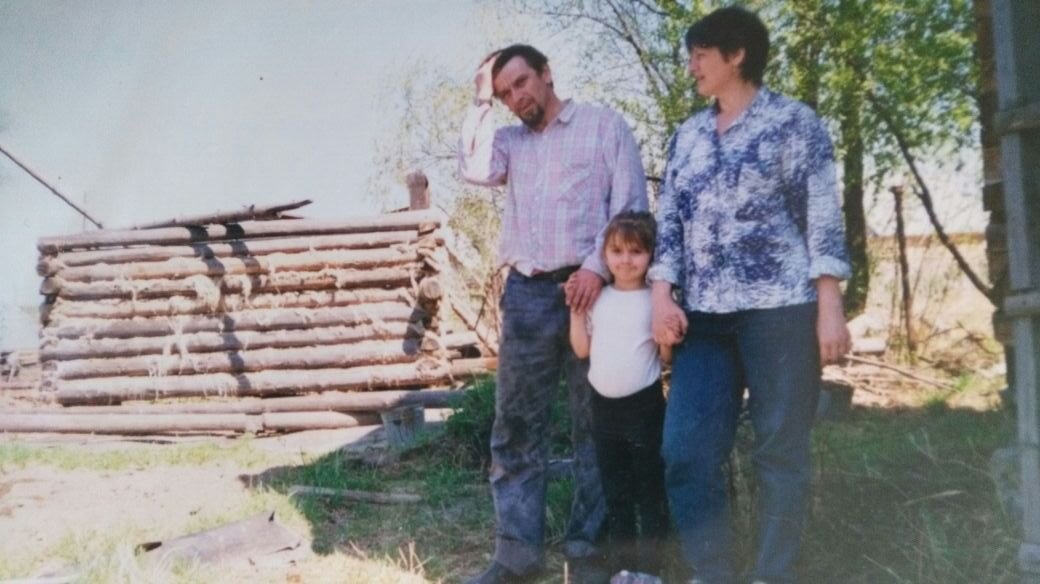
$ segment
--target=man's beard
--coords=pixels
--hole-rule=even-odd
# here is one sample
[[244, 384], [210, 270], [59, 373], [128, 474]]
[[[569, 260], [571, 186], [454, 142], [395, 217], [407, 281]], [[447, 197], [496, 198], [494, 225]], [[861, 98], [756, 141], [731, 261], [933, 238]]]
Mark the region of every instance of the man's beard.
[[523, 113], [517, 114], [519, 119], [528, 127], [534, 129], [540, 126], [544, 118], [545, 114], [544, 108], [539, 105], [535, 104], [531, 109], [527, 110]]

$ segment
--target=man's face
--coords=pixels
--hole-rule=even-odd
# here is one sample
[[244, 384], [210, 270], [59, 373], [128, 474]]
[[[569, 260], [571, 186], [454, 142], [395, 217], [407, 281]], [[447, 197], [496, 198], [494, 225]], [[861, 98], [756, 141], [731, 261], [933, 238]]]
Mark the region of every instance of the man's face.
[[551, 73], [547, 65], [541, 74], [531, 68], [523, 57], [517, 56], [506, 63], [493, 80], [494, 95], [503, 103], [526, 125], [534, 129], [542, 129], [546, 107], [552, 94]]
[[740, 83], [742, 79], [739, 67], [743, 60], [744, 50], [740, 49], [734, 54], [727, 57], [716, 47], [701, 47], [693, 46], [690, 51], [688, 70], [696, 83], [696, 88], [699, 94], [706, 97], [716, 96], [734, 83]]

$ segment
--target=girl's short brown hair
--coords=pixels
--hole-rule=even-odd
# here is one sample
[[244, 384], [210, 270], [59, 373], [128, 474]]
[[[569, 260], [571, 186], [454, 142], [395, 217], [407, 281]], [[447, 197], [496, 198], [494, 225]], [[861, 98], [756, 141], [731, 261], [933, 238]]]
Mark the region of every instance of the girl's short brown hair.
[[656, 244], [656, 222], [652, 214], [646, 211], [639, 211], [627, 210], [615, 215], [608, 224], [604, 234], [604, 248], [615, 238], [619, 238], [620, 243], [637, 246], [646, 250], [652, 254]]

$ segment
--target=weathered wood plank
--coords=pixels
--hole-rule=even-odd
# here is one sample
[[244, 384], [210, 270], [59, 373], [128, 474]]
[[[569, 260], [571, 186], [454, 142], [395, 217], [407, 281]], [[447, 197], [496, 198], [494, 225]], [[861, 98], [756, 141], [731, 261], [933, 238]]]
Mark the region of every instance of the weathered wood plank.
[[117, 403], [129, 400], [148, 400], [178, 397], [233, 396], [282, 396], [334, 390], [369, 390], [427, 386], [460, 380], [464, 381], [474, 376], [494, 369], [496, 361], [487, 359], [469, 359], [448, 363], [440, 361], [420, 361], [415, 363], [342, 369], [261, 371], [255, 373], [229, 374], [213, 374], [151, 378], [102, 378], [82, 380], [59, 380], [55, 383], [57, 401], [64, 405]]
[[242, 311], [213, 315], [115, 320], [95, 319], [71, 319], [59, 321], [44, 331], [45, 337], [58, 338], [101, 338], [110, 337], [123, 338], [178, 335], [205, 332], [219, 333], [246, 330], [302, 329], [325, 326], [344, 326], [383, 322], [417, 320], [423, 317], [418, 310], [401, 303], [379, 303], [364, 305], [311, 309], [300, 308], [286, 309], [279, 308]]

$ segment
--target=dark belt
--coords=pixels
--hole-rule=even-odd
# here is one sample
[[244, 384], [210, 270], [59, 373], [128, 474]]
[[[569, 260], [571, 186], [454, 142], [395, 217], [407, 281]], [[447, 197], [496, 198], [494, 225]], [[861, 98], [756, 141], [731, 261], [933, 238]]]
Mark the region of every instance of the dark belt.
[[563, 283], [575, 272], [581, 267], [579, 266], [567, 266], [551, 271], [536, 271], [533, 275], [527, 276], [519, 272], [515, 268], [511, 271], [520, 276], [533, 281], [541, 281], [559, 283]]

